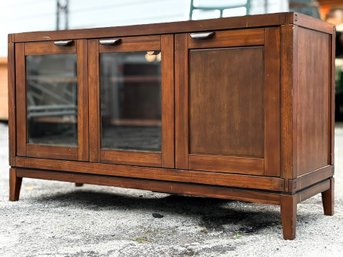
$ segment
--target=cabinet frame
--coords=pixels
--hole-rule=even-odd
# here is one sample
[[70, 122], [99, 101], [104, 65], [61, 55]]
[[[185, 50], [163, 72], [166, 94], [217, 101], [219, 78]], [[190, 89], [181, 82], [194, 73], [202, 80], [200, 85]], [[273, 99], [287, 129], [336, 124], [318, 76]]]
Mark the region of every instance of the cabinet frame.
[[[88, 96], [87, 73], [87, 40], [76, 40], [70, 45], [61, 47], [55, 45], [53, 41], [49, 41], [36, 43], [22, 43], [16, 44], [15, 49], [16, 85], [16, 103], [17, 113], [16, 120], [17, 142], [17, 155], [22, 156], [72, 160], [87, 161], [89, 153], [88, 140]], [[77, 79], [78, 109], [77, 122], [78, 144], [76, 147], [35, 144], [28, 143], [27, 138], [27, 109], [26, 70], [26, 65], [25, 60], [26, 56], [37, 55], [57, 55], [59, 54], [75, 54], [77, 58]]]

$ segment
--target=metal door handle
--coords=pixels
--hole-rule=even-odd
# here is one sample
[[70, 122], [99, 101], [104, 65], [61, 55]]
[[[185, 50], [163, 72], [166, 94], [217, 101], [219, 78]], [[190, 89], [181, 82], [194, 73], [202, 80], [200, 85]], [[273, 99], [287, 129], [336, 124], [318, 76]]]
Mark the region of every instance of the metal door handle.
[[116, 45], [120, 43], [121, 39], [119, 38], [113, 38], [111, 39], [107, 39], [99, 40], [99, 43], [102, 45]]
[[65, 40], [63, 41], [56, 41], [53, 43], [57, 46], [68, 46], [72, 44], [73, 40]]
[[215, 32], [211, 31], [213, 32], [205, 32], [195, 33], [191, 33], [190, 36], [192, 39], [206, 39], [210, 38], [214, 36]]

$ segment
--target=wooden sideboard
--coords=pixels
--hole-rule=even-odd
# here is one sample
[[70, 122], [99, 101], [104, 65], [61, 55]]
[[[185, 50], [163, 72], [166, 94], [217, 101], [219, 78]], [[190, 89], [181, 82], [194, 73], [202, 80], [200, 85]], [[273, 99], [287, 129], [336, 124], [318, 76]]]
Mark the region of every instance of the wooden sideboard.
[[23, 33], [9, 35], [9, 112], [10, 200], [19, 200], [21, 182], [23, 177], [64, 181], [151, 190], [152, 191], [280, 205], [284, 239], [295, 239], [297, 203], [322, 192], [324, 215], [333, 215], [334, 171], [334, 76], [335, 29], [331, 25], [298, 13], [281, 13], [209, 20], [78, 30]]

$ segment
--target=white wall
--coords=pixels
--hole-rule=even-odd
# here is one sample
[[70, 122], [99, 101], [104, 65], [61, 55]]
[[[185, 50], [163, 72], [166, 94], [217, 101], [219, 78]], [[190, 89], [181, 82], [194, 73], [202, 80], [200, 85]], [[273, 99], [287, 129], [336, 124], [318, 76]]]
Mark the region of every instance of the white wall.
[[[84, 28], [136, 24], [176, 21], [185, 20], [189, 19], [189, 10], [190, 0], [70, 0], [70, 28]], [[7, 56], [7, 33], [47, 30], [54, 30], [56, 17], [56, 0], [0, 0], [0, 56]], [[267, 12], [279, 12], [288, 10], [288, 0], [268, 0], [271, 4]], [[264, 13], [264, 0], [253, 0], [251, 9], [252, 13]], [[245, 2], [245, 0], [197, 0], [204, 4], [222, 4], [238, 2]], [[245, 15], [242, 10], [226, 11], [225, 16]], [[204, 18], [216, 18], [216, 15], [208, 17], [206, 14]]]

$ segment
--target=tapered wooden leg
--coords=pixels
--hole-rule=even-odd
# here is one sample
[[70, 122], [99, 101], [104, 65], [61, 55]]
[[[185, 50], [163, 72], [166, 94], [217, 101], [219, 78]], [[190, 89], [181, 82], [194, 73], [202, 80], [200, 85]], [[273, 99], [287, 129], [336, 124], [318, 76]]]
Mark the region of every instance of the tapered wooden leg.
[[16, 170], [15, 168], [10, 168], [9, 173], [9, 200], [12, 201], [17, 201], [19, 200], [20, 192], [22, 181], [22, 177], [17, 177]]
[[285, 240], [292, 240], [295, 238], [296, 234], [296, 229], [297, 209], [297, 199], [296, 195], [282, 195], [281, 198], [281, 218], [283, 230], [283, 236]]
[[330, 178], [330, 187], [328, 190], [321, 193], [322, 195], [322, 200], [324, 211], [324, 215], [332, 216], [334, 213], [334, 178]]
[[82, 183], [75, 183], [75, 187], [81, 187], [85, 184]]

